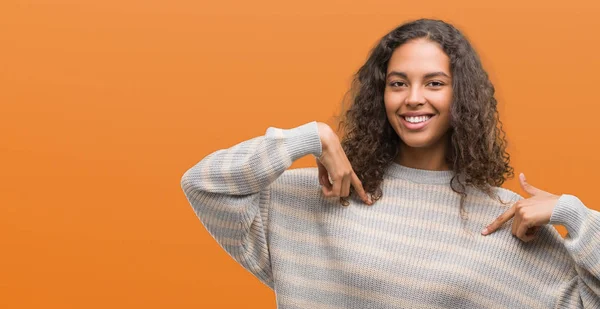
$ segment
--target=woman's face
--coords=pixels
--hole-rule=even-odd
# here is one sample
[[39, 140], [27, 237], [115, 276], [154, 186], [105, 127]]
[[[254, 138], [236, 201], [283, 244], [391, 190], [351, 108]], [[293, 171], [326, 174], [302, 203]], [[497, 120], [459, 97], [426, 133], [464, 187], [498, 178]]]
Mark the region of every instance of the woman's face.
[[417, 39], [406, 42], [395, 49], [388, 64], [384, 97], [386, 112], [389, 122], [406, 146], [416, 148], [431, 148], [444, 140], [441, 139], [450, 127], [450, 107], [452, 99], [452, 79], [449, 58], [437, 43], [424, 39]]

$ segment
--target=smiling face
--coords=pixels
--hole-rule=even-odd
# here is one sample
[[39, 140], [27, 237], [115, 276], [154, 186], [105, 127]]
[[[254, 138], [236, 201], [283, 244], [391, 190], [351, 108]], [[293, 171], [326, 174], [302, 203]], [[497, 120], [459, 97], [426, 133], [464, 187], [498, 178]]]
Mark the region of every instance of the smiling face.
[[[389, 122], [402, 141], [401, 147], [436, 149], [442, 151], [446, 148], [444, 136], [450, 127], [450, 107], [452, 99], [452, 78], [450, 70], [450, 60], [438, 44], [426, 39], [415, 39], [401, 45], [395, 49], [388, 64], [384, 97], [386, 112]], [[410, 115], [424, 115], [415, 117], [407, 117]]]

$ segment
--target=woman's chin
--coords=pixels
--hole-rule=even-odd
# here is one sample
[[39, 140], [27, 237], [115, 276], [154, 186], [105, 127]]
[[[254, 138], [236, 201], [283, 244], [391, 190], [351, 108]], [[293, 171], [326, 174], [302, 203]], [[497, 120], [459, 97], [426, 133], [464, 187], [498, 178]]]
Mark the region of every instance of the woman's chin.
[[426, 148], [430, 146], [431, 145], [431, 141], [429, 139], [425, 138], [402, 138], [402, 141], [404, 145], [410, 148]]
[[427, 148], [428, 144], [424, 143], [414, 144], [409, 144], [405, 143], [406, 146], [410, 148], [423, 148], [423, 149]]

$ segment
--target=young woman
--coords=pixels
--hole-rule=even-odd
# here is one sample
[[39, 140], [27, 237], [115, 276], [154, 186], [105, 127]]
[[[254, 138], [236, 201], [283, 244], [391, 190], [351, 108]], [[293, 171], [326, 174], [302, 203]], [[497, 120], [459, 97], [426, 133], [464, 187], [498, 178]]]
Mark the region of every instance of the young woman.
[[[439, 20], [420, 19], [403, 24], [381, 38], [357, 73], [352, 88], [352, 103], [339, 125], [345, 132], [342, 142], [327, 124], [314, 121], [288, 129], [269, 127], [263, 135], [211, 153], [184, 173], [181, 185], [196, 214], [208, 231], [229, 255], [275, 292], [278, 308], [600, 308], [600, 213], [586, 207], [575, 195], [554, 195], [532, 186], [520, 175], [522, 187], [532, 197], [526, 198], [499, 186], [513, 173], [496, 107], [494, 88], [469, 42], [454, 26]], [[317, 158], [317, 168], [288, 169], [294, 160], [310, 154]], [[569, 232], [565, 240], [550, 224], [564, 225]]]

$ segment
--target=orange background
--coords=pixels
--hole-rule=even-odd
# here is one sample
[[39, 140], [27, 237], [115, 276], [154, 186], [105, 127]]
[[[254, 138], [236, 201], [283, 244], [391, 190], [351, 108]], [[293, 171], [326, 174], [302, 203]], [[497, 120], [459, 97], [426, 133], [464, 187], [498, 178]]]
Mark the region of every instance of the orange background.
[[[494, 84], [516, 174], [524, 171], [530, 183], [549, 192], [576, 194], [589, 208], [600, 209], [596, 178], [599, 174], [600, 95], [597, 83], [600, 68], [599, 3], [595, 1], [569, 1], [569, 6], [541, 1], [504, 1], [496, 3], [477, 1], [363, 1], [360, 5], [341, 1], [91, 1], [27, 1], [3, 0], [0, 4], [0, 130], [1, 134], [0, 223], [0, 308], [275, 308], [275, 294], [229, 257], [201, 226], [179, 185], [182, 174], [209, 153], [264, 133], [268, 126], [290, 128], [314, 120], [331, 123], [353, 74], [366, 59], [367, 53], [380, 37], [406, 20], [424, 17], [445, 19], [460, 28], [474, 44]], [[309, 155], [295, 162], [292, 168], [315, 165]], [[514, 178], [504, 186], [525, 195]]]

